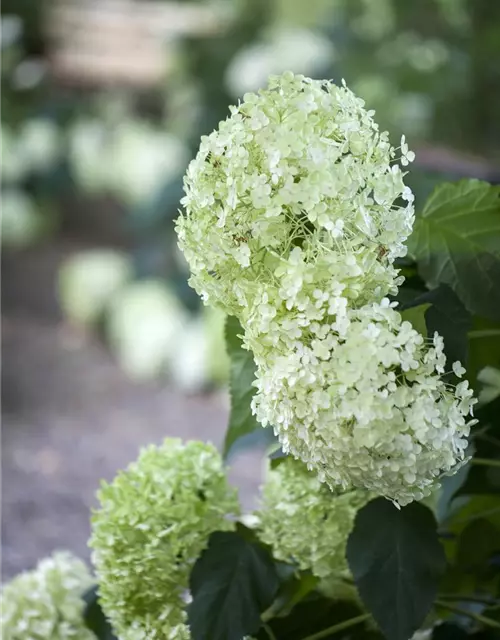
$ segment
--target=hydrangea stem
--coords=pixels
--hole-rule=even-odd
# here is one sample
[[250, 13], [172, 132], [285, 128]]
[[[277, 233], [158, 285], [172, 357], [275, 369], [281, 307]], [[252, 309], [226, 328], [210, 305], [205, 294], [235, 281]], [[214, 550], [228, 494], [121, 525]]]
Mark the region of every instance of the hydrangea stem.
[[480, 466], [487, 466], [496, 467], [500, 468], [500, 460], [491, 459], [479, 458], [472, 458], [471, 460], [471, 464], [474, 464]]
[[473, 612], [440, 600], [436, 600], [435, 604], [436, 606], [450, 611], [463, 616], [468, 617], [485, 626], [497, 629], [500, 629], [500, 623], [492, 619], [477, 613]]
[[320, 640], [327, 637], [332, 634], [344, 630], [361, 623], [370, 618], [370, 614], [366, 613], [342, 622], [325, 629], [314, 634], [310, 635], [302, 640]]

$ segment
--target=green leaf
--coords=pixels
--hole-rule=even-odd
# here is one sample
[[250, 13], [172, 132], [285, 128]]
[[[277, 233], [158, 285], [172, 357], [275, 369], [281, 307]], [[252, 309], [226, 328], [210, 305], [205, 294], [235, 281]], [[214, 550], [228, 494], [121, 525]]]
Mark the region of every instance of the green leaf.
[[408, 243], [409, 252], [417, 261], [420, 274], [432, 289], [442, 283], [449, 284], [470, 312], [495, 319], [500, 319], [500, 217], [500, 188], [478, 180], [463, 180], [456, 183], [443, 183], [432, 192], [416, 222]]
[[425, 312], [432, 306], [428, 303], [426, 303], [403, 310], [402, 309], [401, 315], [404, 320], [410, 322], [415, 330], [420, 333], [424, 337], [428, 336], [427, 329], [425, 317]]
[[458, 360], [463, 364], [467, 363], [468, 347], [468, 332], [471, 327], [472, 322], [470, 314], [465, 308], [460, 300], [449, 286], [441, 284], [438, 288], [421, 294], [409, 302], [401, 304], [401, 308], [403, 317], [415, 308], [415, 310], [427, 304], [427, 308], [424, 312], [427, 333], [422, 335], [433, 336], [436, 331], [444, 338], [444, 349], [450, 369], [452, 363]]
[[85, 603], [85, 606], [83, 615], [85, 624], [96, 636], [100, 640], [117, 640], [116, 636], [113, 634], [112, 627], [102, 611], [99, 601], [98, 590], [98, 586], [94, 585], [84, 593], [82, 597]]
[[467, 525], [461, 533], [458, 545], [456, 557], [456, 562], [464, 572], [476, 574], [478, 578], [480, 578], [491, 572], [491, 560], [494, 555], [500, 552], [500, 530], [491, 522], [485, 518], [478, 518]]
[[371, 613], [388, 640], [407, 640], [422, 623], [430, 609], [436, 595], [440, 577], [444, 571], [446, 562], [444, 552], [438, 540], [434, 516], [428, 508], [415, 502], [399, 510], [385, 498], [377, 498], [369, 503], [358, 512], [353, 529], [348, 539], [347, 558], [356, 586], [365, 605]]
[[274, 599], [279, 585], [278, 575], [272, 558], [262, 547], [243, 538], [235, 532], [215, 532], [210, 537], [208, 546], [197, 561], [192, 571], [190, 579], [190, 587], [193, 600], [188, 609], [188, 618], [193, 640], [241, 640], [244, 636], [256, 633], [261, 625], [260, 614], [270, 606]]
[[224, 443], [223, 454], [226, 459], [236, 442], [242, 438], [250, 436], [257, 431], [268, 441], [275, 438], [272, 429], [264, 429], [251, 412], [251, 402], [256, 389], [252, 385], [255, 379], [255, 365], [251, 351], [244, 349], [240, 337], [244, 332], [238, 320], [232, 316], [228, 316], [226, 322], [226, 345], [231, 364], [230, 371], [230, 385], [231, 405], [229, 422]]

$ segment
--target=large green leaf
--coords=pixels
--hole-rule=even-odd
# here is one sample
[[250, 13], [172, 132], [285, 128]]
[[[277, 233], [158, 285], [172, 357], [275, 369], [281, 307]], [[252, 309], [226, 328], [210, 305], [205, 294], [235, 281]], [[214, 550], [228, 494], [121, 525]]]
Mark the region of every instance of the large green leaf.
[[274, 599], [279, 585], [279, 581], [274, 562], [266, 550], [235, 532], [215, 532], [210, 537], [208, 546], [197, 561], [192, 571], [190, 579], [190, 587], [193, 600], [188, 609], [188, 618], [193, 640], [241, 640], [244, 636], [256, 633], [261, 625], [260, 614], [269, 607]]
[[377, 498], [369, 503], [358, 512], [347, 546], [347, 559], [361, 598], [386, 636], [390, 640], [407, 640], [422, 623], [429, 611], [436, 595], [439, 581], [445, 567], [445, 555], [438, 539], [434, 516], [428, 508], [415, 502], [399, 510], [392, 503], [382, 498]]
[[465, 180], [455, 183], [443, 183], [432, 192], [415, 224], [414, 230], [408, 242], [409, 252], [417, 260], [420, 276], [433, 288], [442, 283], [448, 284], [457, 294], [469, 311], [476, 314], [500, 319], [500, 213], [500, 188], [478, 180]]
[[465, 572], [474, 574], [478, 580], [492, 572], [492, 559], [495, 555], [500, 553], [500, 530], [491, 522], [485, 518], [479, 518], [469, 523], [461, 533], [456, 554], [456, 562], [461, 568]]
[[224, 457], [227, 457], [236, 442], [242, 438], [250, 436], [256, 432], [264, 437], [267, 443], [274, 439], [273, 429], [264, 429], [252, 414], [251, 403], [256, 388], [252, 386], [255, 379], [255, 365], [251, 351], [243, 348], [241, 337], [243, 330], [237, 318], [229, 315], [226, 321], [226, 345], [231, 364], [230, 371], [230, 385], [231, 405], [229, 422], [225, 438], [223, 450]]

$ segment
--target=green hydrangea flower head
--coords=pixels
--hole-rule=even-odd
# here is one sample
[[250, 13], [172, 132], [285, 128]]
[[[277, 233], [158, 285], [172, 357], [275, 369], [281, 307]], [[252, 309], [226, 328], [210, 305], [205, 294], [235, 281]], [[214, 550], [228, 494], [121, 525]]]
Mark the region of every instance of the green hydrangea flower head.
[[340, 287], [351, 300], [363, 299], [364, 291], [381, 298], [394, 289], [398, 273], [392, 266], [395, 258], [406, 254], [405, 241], [411, 231], [414, 218], [412, 193], [403, 181], [404, 174], [401, 168], [414, 158], [403, 137], [399, 154], [389, 143], [387, 133], [382, 133], [364, 103], [346, 87], [286, 72], [280, 76], [271, 76], [267, 89], [245, 95], [242, 103], [231, 108], [231, 114], [211, 135], [202, 137], [199, 152], [188, 168], [185, 180], [184, 212], [177, 221], [179, 244], [191, 268], [190, 283], [208, 304], [220, 307], [245, 323], [245, 310], [254, 306], [256, 299], [276, 310], [285, 306], [289, 308], [319, 290], [330, 296]]
[[300, 569], [309, 570], [318, 577], [324, 579], [339, 578], [349, 573], [345, 555], [348, 536], [352, 528], [356, 512], [373, 497], [366, 491], [355, 490], [346, 492], [333, 492], [318, 480], [317, 475], [309, 471], [304, 463], [289, 456], [270, 472], [262, 489], [262, 504], [258, 513], [259, 523], [258, 527], [260, 539], [272, 546], [274, 556], [279, 560], [297, 564]]
[[42, 560], [34, 570], [21, 573], [9, 583], [3, 587], [1, 599], [1, 637], [5, 640], [95, 640], [95, 635], [85, 626], [83, 618], [84, 601], [81, 596], [94, 582], [87, 566], [80, 560], [68, 552], [56, 552], [52, 556]]
[[184, 606], [190, 571], [213, 531], [233, 529], [232, 518], [240, 513], [236, 490], [229, 486], [219, 453], [212, 445], [194, 441], [184, 444], [178, 439], [167, 438], [161, 446], [150, 446], [143, 449], [138, 459], [117, 475], [111, 483], [103, 483], [98, 495], [101, 507], [93, 513], [91, 545], [98, 579], [102, 607], [118, 634], [123, 638], [166, 640], [189, 637]]

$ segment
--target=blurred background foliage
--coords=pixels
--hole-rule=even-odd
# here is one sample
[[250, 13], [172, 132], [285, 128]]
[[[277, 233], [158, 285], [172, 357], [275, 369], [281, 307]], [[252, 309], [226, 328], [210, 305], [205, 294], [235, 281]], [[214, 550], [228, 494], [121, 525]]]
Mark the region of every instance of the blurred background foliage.
[[377, 113], [377, 119], [396, 142], [403, 131], [418, 157], [409, 179], [419, 202], [437, 181], [468, 176], [500, 183], [500, 2], [493, 0], [223, 0], [178, 2], [115, 0], [4, 0], [2, 7], [2, 240], [6, 254], [15, 256], [38, 243], [56, 243], [61, 236], [78, 237], [83, 248], [62, 260], [55, 288], [68, 323], [100, 334], [124, 369], [134, 380], [169, 377], [185, 390], [194, 391], [226, 383], [228, 372], [223, 340], [223, 316], [203, 308], [187, 284], [187, 269], [177, 248], [173, 226], [182, 193], [182, 177], [202, 134], [208, 133], [227, 115], [228, 105], [265, 84], [268, 75], [288, 69], [311, 76], [345, 80]]

